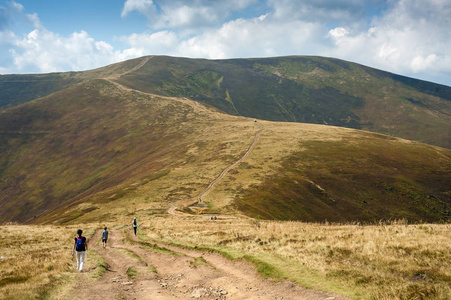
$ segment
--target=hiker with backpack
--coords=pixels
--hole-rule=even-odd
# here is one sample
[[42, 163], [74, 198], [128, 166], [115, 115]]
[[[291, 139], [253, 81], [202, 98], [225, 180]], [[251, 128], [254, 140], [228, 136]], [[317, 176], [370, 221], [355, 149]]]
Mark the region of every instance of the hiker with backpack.
[[134, 217], [133, 224], [134, 233], [135, 237], [137, 233], [137, 228], [138, 226], [136, 217]]
[[102, 234], [102, 248], [106, 248], [107, 241], [108, 239], [108, 234], [109, 232], [107, 231], [107, 227], [104, 227], [104, 230]]
[[84, 232], [80, 229], [77, 230], [78, 237], [75, 237], [75, 241], [72, 253], [72, 257], [76, 251], [77, 269], [81, 272], [83, 269], [84, 262], [85, 256], [86, 251], [87, 253], [88, 247], [86, 237], [82, 236], [82, 232]]

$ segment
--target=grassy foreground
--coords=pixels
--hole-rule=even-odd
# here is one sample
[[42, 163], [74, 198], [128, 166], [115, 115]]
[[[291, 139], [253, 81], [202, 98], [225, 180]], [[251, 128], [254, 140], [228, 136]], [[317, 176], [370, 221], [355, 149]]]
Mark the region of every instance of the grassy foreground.
[[[156, 218], [142, 221], [138, 232], [141, 239], [158, 241], [193, 249], [218, 252], [230, 259], [244, 259], [253, 264], [261, 275], [276, 280], [288, 279], [306, 288], [344, 295], [352, 299], [447, 299], [451, 292], [451, 254], [449, 250], [451, 235], [451, 224], [434, 224], [408, 225], [401, 221], [368, 226], [356, 224], [343, 225], [295, 222], [280, 222], [222, 217], [214, 221], [204, 218]], [[0, 245], [0, 299], [69, 299], [80, 278], [75, 269], [75, 263], [70, 256], [72, 240], [77, 227], [4, 225], [0, 227], [3, 236]], [[89, 272], [82, 274], [84, 280], [95, 280], [101, 273], [102, 258], [91, 249], [85, 265]], [[81, 226], [88, 237], [92, 235], [98, 224], [86, 224]]]
[[227, 219], [213, 221], [205, 219], [201, 220], [157, 219], [149, 223], [150, 228], [145, 232], [148, 238], [165, 241], [187, 247], [216, 251], [232, 259], [244, 259], [254, 264], [261, 275], [279, 280], [287, 279], [307, 288], [342, 294], [354, 299], [447, 299], [451, 293], [451, 254], [449, 248], [451, 237], [451, 225], [445, 224], [408, 225], [401, 221], [370, 226], [321, 224], [315, 223], [264, 221], [259, 220]]
[[[0, 253], [0, 299], [71, 299], [76, 283], [76, 260], [71, 255], [73, 239], [76, 235], [77, 227], [39, 226], [6, 225], [0, 227], [1, 232]], [[104, 269], [100, 268], [103, 259], [97, 253], [91, 250], [87, 256], [86, 269], [92, 270], [85, 276], [87, 281], [94, 280], [100, 276]], [[85, 230], [83, 235], [89, 238], [93, 234], [95, 227]]]

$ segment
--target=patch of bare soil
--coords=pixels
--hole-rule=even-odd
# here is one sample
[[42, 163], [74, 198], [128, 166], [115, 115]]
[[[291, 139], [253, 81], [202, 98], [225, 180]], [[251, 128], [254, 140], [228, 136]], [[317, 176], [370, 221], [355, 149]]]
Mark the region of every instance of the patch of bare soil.
[[[80, 290], [77, 290], [77, 298], [88, 299], [155, 299], [294, 299], [320, 299], [337, 300], [346, 298], [339, 296], [333, 296], [320, 292], [306, 290], [289, 282], [279, 282], [275, 283], [261, 278], [252, 266], [244, 261], [234, 262], [227, 259], [218, 254], [206, 252], [189, 250], [162, 244], [142, 243], [133, 235], [132, 231], [125, 233], [131, 235], [134, 242], [127, 242], [124, 237], [124, 233], [118, 230], [110, 230], [109, 246], [104, 250], [99, 244], [101, 231], [96, 232], [90, 243], [90, 248], [98, 252], [108, 264], [107, 270], [103, 276], [94, 283], [90, 282], [83, 273], [78, 276]], [[132, 278], [128, 277], [127, 270], [134, 270], [136, 277]]]

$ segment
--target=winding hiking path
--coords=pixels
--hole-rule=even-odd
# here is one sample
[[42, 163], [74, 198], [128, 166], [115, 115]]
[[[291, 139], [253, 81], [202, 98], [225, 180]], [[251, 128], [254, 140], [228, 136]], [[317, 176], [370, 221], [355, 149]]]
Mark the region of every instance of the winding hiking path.
[[129, 70], [128, 71], [121, 74], [120, 75], [119, 77], [122, 76], [129, 74], [141, 68], [146, 64], [147, 64], [148, 61], [154, 57], [152, 56], [148, 56], [150, 57], [147, 57], [139, 64], [133, 68]]
[[[199, 198], [199, 204], [203, 204], [202, 197], [212, 189], [215, 184], [225, 177], [228, 171], [240, 163], [249, 156], [255, 147], [259, 140], [261, 132], [265, 130], [264, 126], [257, 122], [254, 123], [260, 128], [255, 134], [254, 139], [251, 145], [242, 157], [226, 168], [211, 182], [209, 184], [206, 189], [201, 192], [196, 196], [190, 199], [176, 201], [170, 204], [168, 211], [169, 214], [179, 216], [186, 216], [190, 214], [177, 211], [177, 203], [182, 203], [187, 202], [190, 204], [196, 203]], [[116, 76], [101, 78], [108, 81], [118, 87], [125, 90], [137, 92], [151, 96], [155, 96], [154, 94], [141, 91], [129, 88], [115, 81], [114, 80], [124, 75], [129, 74], [141, 68], [148, 63], [152, 56], [145, 59], [133, 68], [121, 74], [115, 75]], [[198, 103], [197, 101], [191, 100], [197, 107], [204, 111], [209, 111], [205, 107]], [[173, 97], [157, 96], [162, 98], [177, 99], [181, 99], [179, 98]]]
[[242, 157], [230, 165], [221, 172], [218, 177], [217, 177], [211, 182], [209, 184], [206, 189], [201, 192], [195, 197], [191, 198], [191, 200], [181, 200], [171, 203], [170, 207], [167, 212], [172, 215], [179, 216], [186, 216], [190, 214], [177, 211], [177, 203], [192, 202], [190, 203], [199, 201], [198, 204], [203, 204], [202, 197], [211, 190], [216, 183], [223, 179], [229, 170], [236, 166], [249, 156], [255, 147], [259, 140], [261, 132], [265, 130], [264, 126], [259, 123], [255, 122], [260, 129], [255, 133], [254, 139], [251, 145]]
[[[244, 261], [231, 261], [218, 254], [205, 251], [186, 249], [161, 242], [154, 242], [141, 239], [133, 235], [132, 228], [127, 229], [111, 229], [107, 248], [101, 248], [101, 230], [97, 230], [89, 242], [89, 251], [86, 257], [85, 268], [84, 272], [76, 274], [76, 286], [73, 292], [77, 294], [77, 298], [86, 299], [122, 299], [126, 300], [167, 299], [256, 299], [267, 300], [284, 299], [327, 300], [346, 300], [340, 296], [332, 296], [325, 293], [307, 290], [289, 282], [274, 282], [260, 277], [253, 266]], [[242, 157], [223, 170], [197, 197], [200, 198], [211, 190], [215, 184], [223, 178], [229, 170], [237, 165], [249, 156], [257, 144], [261, 133], [265, 129], [261, 124], [255, 123], [259, 128], [251, 145]], [[145, 65], [150, 57], [131, 70], [118, 76], [133, 72]], [[180, 215], [184, 213], [176, 211], [176, 205], [172, 204], [168, 212], [174, 215]], [[123, 89], [132, 90], [116, 82], [111, 78], [103, 78]], [[93, 252], [101, 257], [103, 268], [92, 256]], [[104, 269], [103, 274], [98, 278], [92, 278], [99, 269]], [[151, 95], [153, 94], [133, 90], [133, 91]], [[193, 103], [200, 107], [198, 103]]]
[[[105, 273], [95, 281], [89, 280], [90, 272], [94, 272], [94, 266], [88, 253], [85, 272], [77, 275], [77, 286], [82, 288], [77, 289], [77, 298], [86, 299], [148, 299], [189, 299], [193, 298], [212, 299], [272, 299], [342, 300], [346, 298], [303, 289], [289, 282], [281, 282], [275, 283], [261, 278], [250, 264], [243, 261], [232, 262], [218, 254], [201, 251], [189, 250], [161, 243], [155, 243], [141, 240], [133, 235], [132, 230], [110, 230], [109, 244], [106, 249], [100, 248], [101, 230], [97, 231], [89, 242], [90, 252], [95, 251], [101, 256], [107, 265]], [[127, 270], [133, 270], [133, 278], [128, 277]]]
[[232, 164], [222, 171], [220, 175], [209, 184], [205, 190], [200, 193], [196, 198], [200, 198], [212, 189], [213, 186], [224, 177], [229, 170], [234, 167], [240, 163], [245, 159], [248, 157], [255, 147], [259, 140], [261, 132], [265, 129], [262, 125], [256, 122], [257, 126], [261, 129], [256, 132], [253, 142], [249, 148], [241, 158]]

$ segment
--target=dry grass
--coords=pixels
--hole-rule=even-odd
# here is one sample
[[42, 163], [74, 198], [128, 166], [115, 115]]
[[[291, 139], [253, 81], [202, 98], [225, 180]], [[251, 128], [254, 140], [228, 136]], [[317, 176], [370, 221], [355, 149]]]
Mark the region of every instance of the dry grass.
[[[163, 213], [169, 208], [169, 203], [174, 201], [194, 198], [208, 186], [223, 170], [242, 156], [253, 142], [255, 133], [260, 129], [251, 119], [231, 116], [209, 111], [201, 118], [197, 119], [195, 124], [191, 131], [200, 133], [191, 135], [185, 156], [173, 157], [165, 162], [167, 172], [162, 175], [132, 182], [128, 181], [115, 188], [120, 192], [114, 192], [107, 190], [98, 194], [98, 198], [111, 200], [103, 203], [101, 210], [96, 210], [99, 206], [94, 199], [89, 199], [81, 205], [63, 211], [58, 215], [59, 221], [65, 218], [74, 220], [78, 223], [105, 222], [113, 219], [122, 223], [121, 216], [125, 216], [125, 223], [131, 217], [136, 215], [140, 218], [152, 215], [159, 211]], [[352, 130], [328, 126], [288, 123], [278, 123], [259, 121], [265, 128], [257, 145], [248, 158], [236, 167], [231, 169], [223, 179], [216, 184], [210, 192], [203, 196], [204, 202], [208, 204], [211, 212], [228, 212], [233, 211], [233, 201], [242, 190], [248, 188], [252, 185], [259, 185], [267, 178], [276, 174], [280, 166], [282, 158], [300, 150], [300, 144], [305, 141], [318, 140], [322, 141], [339, 140], [352, 134]], [[121, 191], [127, 191], [125, 195], [120, 195]], [[210, 120], [219, 118], [213, 122]], [[93, 211], [87, 211], [90, 207]]]
[[220, 252], [234, 259], [244, 258], [254, 263], [262, 274], [271, 277], [291, 280], [306, 287], [343, 294], [355, 299], [449, 299], [451, 274], [451, 254], [449, 248], [451, 237], [451, 225], [407, 225], [403, 222], [370, 226], [318, 224], [295, 222], [277, 222], [237, 219], [232, 218], [213, 221], [204, 219], [193, 220], [157, 219], [150, 222], [147, 236], [152, 239], [160, 239], [189, 247], [205, 248]]
[[[0, 253], [0, 299], [44, 299], [53, 298], [53, 295], [68, 295], [74, 286], [75, 282], [75, 262], [71, 255], [73, 240], [77, 227], [37, 226], [5, 225], [0, 227], [1, 232]], [[89, 258], [86, 263], [86, 267], [89, 268], [98, 263], [99, 257], [90, 250]], [[84, 235], [89, 237], [92, 233], [88, 229]], [[98, 276], [97, 272], [92, 272], [89, 277]]]
[[[451, 236], [451, 224], [436, 224], [408, 225], [404, 222], [383, 223], [371, 226], [326, 224], [293, 222], [280, 222], [222, 216], [215, 222], [204, 217], [174, 218], [154, 217], [140, 220], [139, 238], [166, 242], [190, 248], [215, 251], [233, 259], [244, 259], [254, 264], [261, 275], [278, 280], [287, 279], [307, 288], [345, 295], [353, 299], [447, 299], [451, 291], [449, 284], [451, 277], [451, 254], [448, 247]], [[0, 299], [25, 299], [69, 297], [77, 281], [76, 272], [70, 255], [75, 227], [6, 225], [1, 227], [2, 239], [0, 246]], [[99, 276], [97, 265], [101, 265], [101, 258], [91, 250], [87, 265], [90, 270], [87, 280], [93, 280]], [[90, 236], [97, 226], [93, 224], [80, 226], [87, 229], [86, 236]]]

